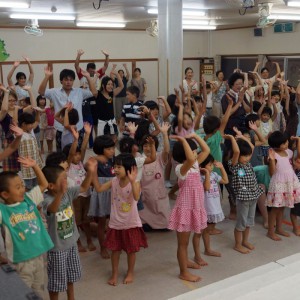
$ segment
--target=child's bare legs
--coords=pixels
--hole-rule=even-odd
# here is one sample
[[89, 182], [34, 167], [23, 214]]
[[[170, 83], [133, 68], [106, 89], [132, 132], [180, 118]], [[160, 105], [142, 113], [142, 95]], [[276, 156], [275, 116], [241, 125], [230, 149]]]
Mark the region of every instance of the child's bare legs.
[[297, 215], [296, 215], [291, 212], [290, 214], [290, 218], [293, 226], [293, 231], [296, 236], [300, 236], [300, 229], [298, 228]]
[[[258, 199], [258, 200], [257, 204], [261, 214], [263, 218], [263, 226], [266, 228], [268, 228], [268, 216], [267, 207], [265, 206], [266, 196], [265, 191]], [[264, 186], [261, 185], [263, 189], [264, 189]]]
[[279, 208], [275, 207], [272, 207], [271, 211], [269, 212], [268, 219], [268, 229], [267, 236], [272, 239], [276, 241], [280, 241], [282, 239], [277, 235], [275, 233], [275, 227], [277, 215], [279, 211]]
[[205, 248], [205, 252], [204, 253], [205, 255], [212, 256], [221, 257], [221, 253], [219, 252], [213, 251], [210, 247], [210, 232], [214, 230], [215, 224], [211, 223], [212, 224], [206, 224], [209, 226], [203, 230], [202, 235], [203, 240]]
[[98, 220], [98, 238], [100, 247], [100, 251], [101, 257], [105, 259], [109, 259], [110, 257], [110, 256], [107, 250], [103, 245], [105, 237], [106, 218], [107, 217], [99, 217]]
[[282, 225], [284, 209], [284, 207], [281, 207], [277, 209], [279, 210], [276, 218], [276, 233], [283, 236], [288, 237], [290, 237], [290, 234], [287, 232], [283, 230]]
[[47, 140], [48, 154], [49, 152], [49, 154], [53, 152], [53, 140]]
[[128, 270], [123, 282], [124, 284], [128, 284], [133, 282], [134, 273], [134, 269], [136, 258], [136, 253], [127, 253]]
[[58, 299], [59, 293], [60, 292], [53, 292], [49, 291], [49, 294], [50, 300], [58, 300], [59, 298]]
[[112, 251], [111, 257], [112, 271], [112, 275], [110, 279], [108, 280], [108, 284], [115, 286], [117, 285], [118, 277], [118, 270], [119, 260], [121, 252], [122, 251]]
[[81, 226], [85, 234], [86, 234], [87, 242], [88, 247], [89, 251], [95, 251], [96, 249], [95, 245], [93, 244], [91, 231], [90, 224], [91, 223], [83, 223]]
[[74, 287], [73, 283], [68, 282], [67, 285], [67, 299], [70, 300], [75, 300], [74, 291]]
[[253, 245], [248, 241], [249, 239], [250, 227], [246, 227], [245, 231], [243, 231], [242, 237], [243, 237], [242, 241], [242, 245], [250, 250], [254, 250], [255, 249], [254, 245]]
[[180, 273], [179, 277], [180, 279], [189, 281], [193, 282], [197, 282], [201, 280], [202, 279], [198, 276], [194, 275], [189, 272], [187, 268], [188, 262], [188, 256], [187, 251], [189, 242], [190, 232], [177, 232], [177, 240], [178, 244], [177, 253], [178, 264], [179, 262]]
[[[234, 249], [239, 252], [243, 254], [247, 254], [251, 251], [249, 249], [244, 246], [243, 247], [244, 237], [244, 232], [236, 229], [234, 229], [235, 245]], [[249, 236], [249, 233], [248, 234]]]
[[175, 194], [179, 189], [178, 183], [176, 182], [174, 186], [173, 186], [169, 192], [169, 198], [173, 200], [176, 200], [176, 196]]
[[198, 265], [202, 266], [206, 266], [209, 264], [201, 258], [200, 249], [200, 245], [201, 233], [194, 233], [193, 238], [193, 244], [194, 254], [195, 252], [194, 260]]

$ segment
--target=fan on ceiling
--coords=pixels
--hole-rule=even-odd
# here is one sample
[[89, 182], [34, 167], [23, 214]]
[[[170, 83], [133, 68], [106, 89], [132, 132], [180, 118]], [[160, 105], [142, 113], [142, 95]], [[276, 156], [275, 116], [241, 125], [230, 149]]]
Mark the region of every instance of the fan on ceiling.
[[276, 19], [270, 20], [269, 17], [271, 13], [271, 9], [273, 5], [273, 3], [260, 3], [262, 4], [258, 4], [258, 9], [259, 19], [256, 25], [259, 28], [265, 28], [274, 25], [274, 24], [276, 21]]
[[151, 20], [150, 22], [150, 26], [147, 28], [146, 29], [147, 34], [153, 37], [157, 37], [158, 35], [158, 21], [156, 20]]
[[26, 33], [30, 35], [38, 36], [39, 37], [43, 35], [43, 30], [39, 28], [38, 21], [37, 19], [33, 19], [29, 21], [28, 20], [28, 25], [24, 27], [25, 34]]

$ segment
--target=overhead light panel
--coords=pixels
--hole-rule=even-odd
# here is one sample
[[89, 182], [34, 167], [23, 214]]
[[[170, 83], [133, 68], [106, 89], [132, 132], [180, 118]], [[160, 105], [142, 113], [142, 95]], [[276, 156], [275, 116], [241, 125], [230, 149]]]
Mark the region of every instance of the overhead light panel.
[[105, 28], [124, 28], [126, 25], [126, 23], [116, 22], [89, 22], [79, 21], [75, 24], [79, 27], [88, 27]]
[[182, 22], [183, 25], [207, 25], [209, 24], [209, 20], [195, 20], [183, 19]]
[[13, 8], [29, 8], [29, 6], [30, 6], [28, 2], [20, 2], [4, 1], [0, 1], [0, 7]]
[[[182, 12], [182, 15], [185, 16], [199, 16], [197, 17], [205, 16], [205, 11], [201, 10], [188, 10], [184, 9]], [[158, 8], [151, 8], [147, 10], [148, 14], [158, 14]]]
[[300, 1], [288, 1], [287, 4], [288, 6], [293, 7], [300, 7]]
[[33, 13], [28, 14], [24, 13], [15, 13], [10, 15], [10, 18], [15, 19], [29, 19], [48, 20], [56, 20], [69, 21], [73, 21], [75, 20], [75, 16], [74, 15], [64, 14], [57, 14], [55, 13], [51, 14]]
[[214, 25], [184, 25], [183, 23], [183, 30], [216, 30], [216, 26]]
[[300, 14], [272, 14], [268, 16], [268, 19], [286, 20], [300, 20]]

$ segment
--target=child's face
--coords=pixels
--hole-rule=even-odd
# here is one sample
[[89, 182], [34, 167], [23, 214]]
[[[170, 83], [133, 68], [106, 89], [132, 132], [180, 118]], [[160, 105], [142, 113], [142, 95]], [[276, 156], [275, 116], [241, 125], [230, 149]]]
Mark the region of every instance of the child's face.
[[60, 163], [59, 166], [62, 167], [66, 172], [69, 168], [69, 165], [67, 161], [64, 161]]
[[39, 106], [44, 107], [46, 104], [46, 100], [42, 98], [39, 100]]
[[252, 79], [248, 79], [248, 85], [251, 87], [253, 84], [253, 80]]
[[22, 128], [24, 132], [30, 133], [32, 130], [34, 126], [34, 124], [27, 124], [23, 123], [21, 126], [21, 128]]
[[48, 189], [54, 192], [58, 192], [62, 190], [62, 189], [65, 190], [67, 189], [67, 175], [66, 171], [62, 171], [57, 178], [56, 182], [53, 184], [50, 183]]
[[260, 127], [260, 120], [259, 119], [255, 121], [256, 126], [259, 127]]
[[294, 168], [298, 170], [300, 169], [300, 158], [299, 160], [298, 158], [294, 160]]
[[184, 113], [183, 120], [183, 127], [187, 130], [191, 128], [193, 124], [193, 122], [189, 115], [185, 114]]
[[81, 152], [76, 152], [74, 156], [73, 157], [72, 163], [75, 164], [79, 164], [81, 160]]
[[239, 159], [239, 163], [244, 164], [248, 163], [250, 160], [252, 155], [240, 155]]
[[65, 90], [71, 90], [73, 86], [74, 82], [74, 79], [70, 77], [65, 77], [67, 78], [63, 78], [62, 82], [61, 80], [62, 88]]
[[135, 102], [137, 99], [135, 95], [127, 91], [126, 92], [126, 97], [129, 102]]
[[159, 110], [155, 108], [155, 109], [150, 110], [154, 117], [157, 119], [159, 115]]
[[23, 76], [21, 77], [17, 80], [18, 84], [18, 85], [22, 87], [23, 86], [25, 86], [26, 82], [26, 78]]
[[206, 164], [204, 168], [209, 171], [210, 174], [213, 170], [214, 168], [214, 163], [213, 162], [209, 162], [207, 165]]
[[50, 101], [50, 107], [53, 108], [54, 106], [54, 105], [53, 101]]
[[108, 148], [104, 148], [103, 153], [103, 154], [106, 158], [111, 159], [114, 157], [115, 153], [115, 147], [110, 147]]
[[281, 144], [279, 149], [282, 150], [287, 150], [288, 148], [288, 139], [285, 143]]
[[119, 179], [124, 178], [126, 177], [126, 173], [125, 168], [121, 165], [114, 165], [114, 169], [116, 177]]
[[269, 121], [270, 117], [270, 115], [265, 113], [261, 115], [261, 120], [263, 123], [267, 123]]
[[270, 98], [275, 100], [275, 103], [277, 103], [281, 100], [280, 99], [279, 95], [275, 95]]
[[151, 145], [149, 143], [145, 143], [143, 146], [143, 153], [148, 157], [150, 157], [151, 153]]
[[4, 199], [6, 204], [12, 204], [16, 203], [21, 202], [24, 200], [25, 188], [24, 183], [20, 177], [18, 176], [15, 177], [8, 180], [8, 186], [7, 191], [3, 192], [2, 195], [3, 199]]

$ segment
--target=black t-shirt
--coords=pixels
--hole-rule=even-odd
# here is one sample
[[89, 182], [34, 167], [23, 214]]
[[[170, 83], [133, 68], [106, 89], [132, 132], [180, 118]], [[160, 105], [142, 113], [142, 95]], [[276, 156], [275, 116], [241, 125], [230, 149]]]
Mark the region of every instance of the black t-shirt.
[[106, 164], [105, 162], [104, 164], [99, 162], [98, 161], [98, 166], [97, 171], [98, 177], [115, 177], [114, 168], [114, 164], [113, 159], [109, 159]]
[[113, 93], [110, 94], [110, 98], [109, 99], [105, 97], [102, 93], [103, 92], [98, 91], [98, 94], [96, 100], [96, 104], [95, 108], [97, 112], [96, 115], [97, 115], [97, 119], [101, 120], [106, 121], [114, 119], [114, 115], [113, 98]]
[[[124, 75], [122, 79], [124, 87], [121, 91], [116, 97], [126, 97], [126, 93], [127, 85], [128, 81]], [[115, 78], [115, 86], [118, 87], [118, 80], [119, 79]]]

